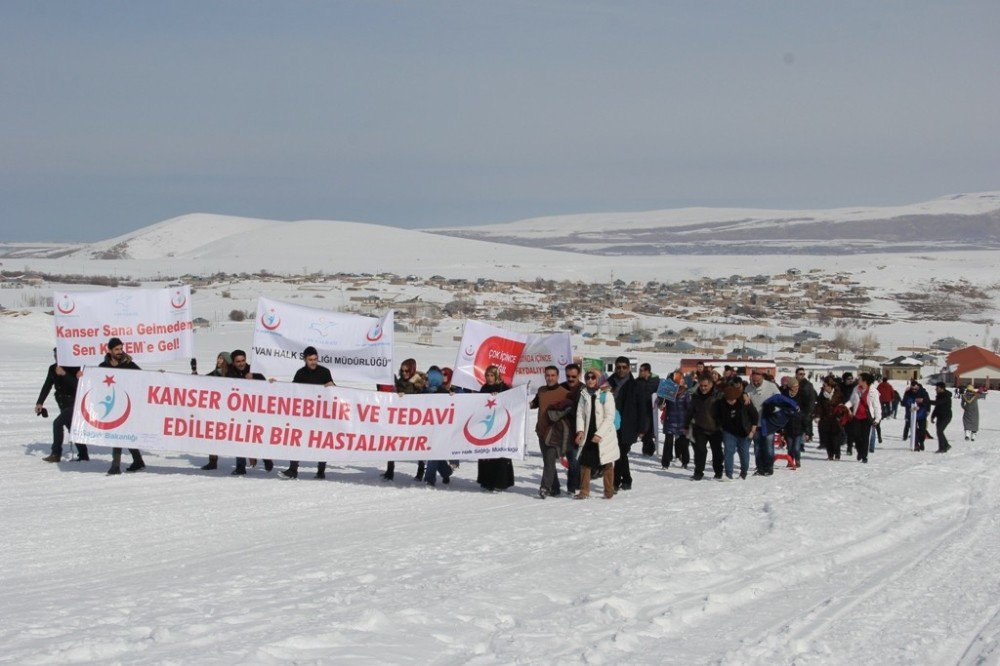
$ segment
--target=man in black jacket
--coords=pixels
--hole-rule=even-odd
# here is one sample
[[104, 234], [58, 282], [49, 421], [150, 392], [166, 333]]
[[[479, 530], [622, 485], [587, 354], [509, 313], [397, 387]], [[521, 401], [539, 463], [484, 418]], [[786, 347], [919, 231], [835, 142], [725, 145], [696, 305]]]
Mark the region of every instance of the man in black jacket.
[[[303, 352], [304, 365], [294, 374], [293, 383], [316, 385], [327, 387], [335, 386], [332, 375], [328, 368], [318, 364], [318, 353], [315, 347], [307, 346]], [[280, 472], [281, 477], [291, 479], [297, 478], [299, 461], [290, 461], [289, 468]], [[316, 479], [324, 479], [326, 463], [321, 461], [317, 463]]]
[[938, 442], [938, 448], [937, 453], [944, 453], [951, 449], [945, 434], [945, 430], [952, 419], [952, 394], [947, 389], [945, 382], [936, 382], [936, 396], [934, 402], [934, 407], [930, 419], [932, 423], [936, 423], [936, 430]]
[[[141, 369], [124, 350], [123, 341], [116, 337], [112, 337], [107, 344], [108, 352], [99, 367], [123, 369]], [[125, 472], [134, 472], [146, 468], [141, 453], [138, 449], [129, 448], [132, 459], [132, 463], [126, 468]], [[122, 447], [113, 447], [112, 452], [112, 464], [107, 474], [112, 475], [121, 474], [121, 461]]]
[[642, 444], [642, 452], [644, 456], [653, 456], [656, 452], [656, 444], [652, 427], [653, 413], [653, 397], [657, 392], [659, 385], [659, 378], [653, 376], [650, 363], [642, 363], [639, 367], [639, 373], [636, 379], [640, 395], [640, 405], [645, 405], [645, 409], [649, 415], [648, 424], [644, 429], [641, 436]]
[[614, 485], [615, 489], [630, 490], [632, 485], [628, 456], [635, 441], [643, 436], [650, 428], [651, 409], [641, 404], [643, 394], [631, 372], [631, 365], [627, 357], [621, 356], [615, 360], [615, 372], [609, 380], [615, 399], [615, 403], [621, 422], [617, 432], [620, 455], [618, 460], [614, 462], [615, 470]]
[[[61, 460], [64, 437], [63, 429], [69, 430], [71, 426], [76, 393], [80, 372], [80, 367], [62, 367], [56, 362], [49, 366], [46, 379], [36, 402], [35, 409], [35, 414], [43, 414], [44, 404], [50, 391], [55, 387], [55, 400], [59, 410], [59, 415], [53, 420], [53, 442], [50, 455], [42, 459], [46, 462], [55, 463]], [[77, 445], [78, 454], [77, 461], [87, 461], [89, 458], [87, 445]], [[55, 357], [56, 349], [52, 348]]]
[[[246, 361], [246, 352], [241, 349], [234, 349], [230, 355], [233, 364], [230, 366], [226, 376], [230, 378], [238, 379], [265, 380], [264, 375], [252, 371], [249, 365]], [[230, 474], [234, 476], [242, 476], [246, 474], [247, 459], [244, 457], [237, 457], [236, 462], [236, 466]], [[265, 471], [270, 472], [273, 468], [273, 461], [268, 459], [264, 459], [264, 467]]]

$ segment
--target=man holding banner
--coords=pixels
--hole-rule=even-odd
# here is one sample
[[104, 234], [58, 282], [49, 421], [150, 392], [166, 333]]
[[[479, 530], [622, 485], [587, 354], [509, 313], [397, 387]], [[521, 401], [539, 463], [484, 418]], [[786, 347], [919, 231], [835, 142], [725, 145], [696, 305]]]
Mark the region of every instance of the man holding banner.
[[[139, 366], [124, 351], [123, 341], [116, 337], [112, 337], [107, 344], [108, 351], [103, 362], [98, 366], [104, 368], [132, 369], [139, 370]], [[146, 468], [141, 453], [138, 449], [129, 448], [133, 463], [126, 468], [126, 472], [134, 472]], [[120, 465], [122, 453], [122, 447], [113, 447], [112, 452], [113, 457], [111, 467], [107, 473], [109, 475], [121, 475]], [[109, 411], [114, 404], [114, 394], [112, 394], [108, 409]]]
[[[305, 348], [303, 352], [304, 364], [296, 373], [293, 379], [293, 383], [315, 385], [327, 387], [335, 386], [330, 370], [318, 364], [318, 353], [315, 347], [310, 346]], [[291, 461], [288, 469], [280, 472], [280, 477], [288, 479], [294, 479], [298, 477], [299, 461]], [[326, 462], [320, 460], [317, 465], [316, 479], [325, 479]]]
[[[241, 349], [235, 349], [230, 355], [233, 364], [229, 367], [226, 377], [233, 378], [255, 380], [265, 380], [265, 375], [253, 371], [246, 361], [246, 352]], [[236, 462], [236, 466], [231, 474], [234, 476], [242, 476], [246, 474], [246, 469], [247, 459], [244, 457], [237, 457]], [[273, 468], [273, 462], [269, 459], [263, 459], [265, 472], [270, 472]]]

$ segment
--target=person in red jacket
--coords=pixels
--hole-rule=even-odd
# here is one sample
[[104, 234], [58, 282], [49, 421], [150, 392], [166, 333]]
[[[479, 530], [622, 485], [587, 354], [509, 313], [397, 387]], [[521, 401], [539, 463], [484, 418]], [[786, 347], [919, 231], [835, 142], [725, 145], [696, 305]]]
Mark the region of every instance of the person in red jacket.
[[892, 407], [894, 390], [887, 378], [883, 377], [880, 382], [877, 389], [883, 419], [888, 417], [892, 411]]

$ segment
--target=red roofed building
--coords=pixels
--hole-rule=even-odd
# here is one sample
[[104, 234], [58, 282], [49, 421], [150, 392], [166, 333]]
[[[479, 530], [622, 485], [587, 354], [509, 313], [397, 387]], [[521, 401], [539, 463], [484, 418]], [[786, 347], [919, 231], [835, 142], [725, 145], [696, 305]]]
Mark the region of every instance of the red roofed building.
[[986, 349], [976, 346], [971, 346], [951, 352], [947, 358], [947, 363], [954, 377], [956, 386], [964, 386], [971, 383], [976, 386], [987, 386], [992, 389], [1000, 388], [1000, 356]]

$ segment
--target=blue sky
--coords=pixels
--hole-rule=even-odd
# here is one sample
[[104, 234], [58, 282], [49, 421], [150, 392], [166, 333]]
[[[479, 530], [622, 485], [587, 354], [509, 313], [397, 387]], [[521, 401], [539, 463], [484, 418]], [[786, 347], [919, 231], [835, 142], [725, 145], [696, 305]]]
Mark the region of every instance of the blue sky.
[[539, 215], [699, 206], [800, 208], [911, 203], [951, 193], [1000, 189], [1000, 2], [808, 2], [606, 2], [579, 1], [343, 2], [63, 2], [2, 0], [0, 9], [0, 240], [98, 240], [192, 211], [281, 219], [334, 218], [414, 228], [503, 222]]

